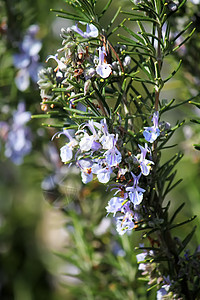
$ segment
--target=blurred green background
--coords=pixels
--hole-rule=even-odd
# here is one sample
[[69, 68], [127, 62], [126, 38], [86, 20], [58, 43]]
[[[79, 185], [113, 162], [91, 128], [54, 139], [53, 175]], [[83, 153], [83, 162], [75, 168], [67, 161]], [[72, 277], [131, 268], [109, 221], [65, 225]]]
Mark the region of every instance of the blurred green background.
[[[115, 225], [111, 217], [106, 218], [105, 207], [109, 199], [109, 195], [104, 186], [94, 182], [84, 186], [76, 169], [69, 169], [60, 165], [58, 154], [56, 146], [50, 141], [54, 131], [41, 126], [42, 121], [34, 119], [29, 122], [32, 132], [33, 147], [31, 153], [25, 157], [23, 165], [17, 166], [4, 156], [4, 146], [1, 142], [0, 181], [0, 299], [6, 300], [87, 299], [155, 299], [155, 290], [147, 292], [147, 286], [145, 282], [137, 279], [138, 275], [135, 248], [142, 242], [140, 233], [134, 233], [120, 237], [116, 234]], [[12, 110], [16, 108], [19, 101], [25, 101], [27, 110], [35, 114], [40, 112], [40, 97], [38, 88], [34, 83], [23, 93], [18, 90], [14, 81], [16, 70], [13, 65], [12, 55], [19, 51], [18, 46], [30, 24], [38, 24], [40, 28], [38, 38], [42, 40], [43, 45], [40, 53], [40, 61], [44, 64], [47, 55], [54, 54], [60, 46], [61, 41], [59, 37], [60, 29], [72, 25], [67, 20], [56, 18], [55, 14], [50, 12], [50, 8], [66, 8], [64, 1], [46, 0], [35, 1], [25, 0], [0, 0], [0, 11], [1, 36], [0, 45], [0, 103], [1, 121], [6, 121], [10, 119]], [[171, 114], [166, 115], [164, 119], [174, 125], [177, 120], [187, 119], [185, 125], [178, 131], [173, 142], [177, 144], [174, 150], [163, 153], [163, 160], [169, 158], [173, 152], [182, 151], [185, 155], [178, 167], [177, 179], [183, 178], [183, 182], [173, 191], [166, 201], [170, 200], [172, 204], [171, 211], [182, 203], [186, 201], [185, 209], [178, 221], [182, 221], [194, 215], [199, 216], [193, 223], [185, 226], [185, 231], [174, 232], [177, 236], [183, 238], [193, 225], [197, 225], [197, 232], [190, 245], [192, 252], [200, 243], [200, 187], [199, 183], [200, 175], [200, 159], [199, 152], [193, 148], [193, 144], [200, 143], [200, 126], [189, 122], [195, 115], [199, 116], [199, 110], [188, 104]], [[199, 67], [195, 63], [199, 57], [199, 30], [191, 42], [187, 44], [188, 55], [184, 57], [186, 61], [179, 73], [164, 89], [161, 97], [171, 100], [174, 96], [178, 101], [189, 98], [199, 93]], [[189, 1], [186, 8], [181, 11], [173, 21], [174, 32], [178, 28], [180, 21], [185, 22], [196, 16], [194, 23], [199, 21], [198, 11], [199, 6], [193, 4]], [[177, 59], [184, 56], [180, 50], [177, 54], [167, 62], [166, 72], [177, 65]], [[114, 1], [109, 15], [113, 16], [113, 10], [120, 5], [121, 1]], [[124, 1], [123, 9], [130, 8], [129, 1]]]

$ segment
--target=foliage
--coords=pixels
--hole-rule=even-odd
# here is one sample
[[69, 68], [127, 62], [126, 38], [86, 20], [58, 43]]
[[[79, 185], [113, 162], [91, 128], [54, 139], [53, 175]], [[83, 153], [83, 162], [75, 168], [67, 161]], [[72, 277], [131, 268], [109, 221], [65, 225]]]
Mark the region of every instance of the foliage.
[[[183, 7], [185, 0], [177, 4], [172, 2], [162, 1], [132, 1], [132, 11], [122, 11], [120, 7], [107, 27], [102, 26], [101, 19], [109, 8], [111, 1], [100, 12], [96, 10], [97, 1], [74, 1], [68, 2], [73, 11], [57, 11], [61, 17], [80, 22], [68, 29], [62, 29], [63, 46], [55, 56], [51, 55], [47, 58], [56, 60], [57, 67], [54, 71], [50, 68], [42, 71], [38, 83], [40, 87], [46, 117], [58, 120], [48, 125], [63, 128], [62, 133], [69, 139], [69, 143], [61, 148], [61, 158], [64, 163], [73, 162], [80, 168], [83, 183], [89, 183], [95, 174], [99, 182], [106, 183], [111, 182], [110, 187], [114, 186], [119, 194], [111, 199], [106, 208], [109, 213], [117, 214], [117, 230], [121, 235], [130, 230], [144, 231], [143, 237], [147, 237], [151, 245], [141, 247], [145, 254], [143, 270], [149, 279], [150, 283], [158, 286], [158, 295], [165, 295], [193, 299], [199, 294], [196, 285], [192, 286], [188, 277], [188, 271], [183, 272], [181, 267], [182, 253], [194, 234], [195, 228], [181, 241], [173, 239], [171, 230], [190, 222], [196, 217], [177, 223], [175, 219], [183, 207], [182, 203], [170, 217], [168, 213], [170, 202], [166, 205], [164, 201], [169, 192], [179, 184], [181, 180], [175, 181], [176, 172], [174, 168], [183, 155], [177, 153], [164, 163], [161, 159], [163, 150], [172, 148], [170, 141], [175, 131], [183, 125], [185, 121], [177, 121], [176, 126], [171, 126], [165, 120], [165, 113], [193, 100], [186, 99], [179, 103], [163, 100], [161, 92], [164, 86], [179, 71], [182, 61], [181, 59], [176, 68], [167, 76], [163, 74], [163, 64], [165, 60], [191, 38], [195, 29], [188, 32], [190, 24], [186, 25], [182, 30], [173, 37], [171, 30], [170, 18]], [[120, 27], [125, 31], [117, 35], [119, 39], [116, 46], [112, 46], [110, 39]], [[128, 17], [116, 26], [111, 26], [120, 13]], [[198, 282], [198, 273], [193, 267], [190, 271]], [[68, 133], [67, 129], [75, 129], [75, 139]], [[139, 29], [137, 33], [131, 27], [132, 22], [136, 23]], [[80, 29], [82, 21], [87, 23], [86, 29]], [[152, 114], [152, 127], [149, 123], [149, 118]], [[176, 44], [179, 37], [183, 37], [182, 41]], [[62, 57], [58, 59], [58, 53], [64, 53]], [[198, 259], [195, 253], [190, 259]], [[98, 46], [99, 58], [96, 57]], [[138, 151], [138, 144], [141, 152]]]
[[[117, 9], [115, 1], [75, 0], [66, 2], [64, 9], [52, 9], [72, 27], [61, 29], [62, 44], [55, 55], [48, 55], [46, 61], [47, 67], [40, 70], [38, 83], [42, 101], [39, 108], [34, 80], [27, 86], [27, 77], [34, 78], [31, 68], [33, 62], [37, 61], [41, 37], [37, 35], [32, 36], [28, 14], [32, 15], [27, 7], [27, 17], [21, 16], [23, 22], [19, 22], [17, 2], [15, 13], [10, 9], [9, 1], [5, 1], [8, 15], [8, 29], [3, 35], [7, 38], [1, 43], [12, 52], [4, 55], [3, 74], [0, 79], [5, 97], [1, 110], [5, 112], [5, 106], [11, 99], [13, 109], [7, 111], [1, 123], [2, 152], [14, 162], [22, 162], [18, 155], [26, 156], [30, 149], [26, 150], [24, 146], [31, 142], [36, 150], [30, 161], [50, 173], [42, 182], [45, 198], [56, 206], [61, 206], [65, 216], [69, 239], [65, 253], [55, 253], [63, 259], [65, 280], [64, 285], [67, 295], [74, 299], [146, 299], [171, 299], [199, 299], [199, 248], [192, 249], [196, 226], [190, 224], [197, 216], [183, 218], [185, 203], [176, 201], [176, 191], [180, 191], [183, 179], [176, 179], [181, 167], [182, 153], [174, 140], [181, 129], [185, 132], [191, 122], [199, 124], [197, 116], [191, 117], [191, 106], [199, 108], [198, 97], [199, 70], [195, 67], [199, 52], [198, 29], [198, 6], [189, 1], [141, 0], [124, 1]], [[28, 110], [37, 112], [32, 116], [32, 139], [26, 133], [29, 112], [15, 111], [20, 96], [25, 97]], [[185, 84], [176, 99], [165, 91], [173, 90], [174, 77]], [[46, 130], [37, 137], [35, 133], [41, 118], [45, 119], [42, 124]], [[23, 75], [20, 84], [15, 78], [18, 73]], [[54, 146], [45, 147], [51, 136]], [[36, 51], [30, 55], [30, 49], [37, 45]], [[80, 171], [82, 182], [78, 179], [77, 170]], [[185, 121], [182, 113], [188, 110]], [[28, 59], [28, 67], [21, 66]], [[195, 142], [195, 148], [199, 149], [199, 141]], [[15, 30], [18, 22], [21, 30]], [[60, 148], [60, 160], [56, 151]], [[112, 223], [116, 223], [116, 230], [112, 228]], [[14, 54], [14, 65], [10, 57]], [[19, 140], [22, 150], [17, 147]], [[196, 125], [196, 138], [199, 131]], [[182, 145], [188, 147], [188, 141]], [[106, 212], [114, 217], [106, 216]], [[69, 186], [73, 187], [72, 194]], [[12, 87], [12, 94], [8, 92]], [[181, 112], [178, 120], [176, 116]]]

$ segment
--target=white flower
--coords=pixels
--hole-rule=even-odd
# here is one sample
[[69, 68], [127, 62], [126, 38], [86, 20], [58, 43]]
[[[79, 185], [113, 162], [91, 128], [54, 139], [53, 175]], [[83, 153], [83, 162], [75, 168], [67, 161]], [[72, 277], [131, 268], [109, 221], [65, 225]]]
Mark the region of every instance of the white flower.
[[[93, 37], [97, 37], [99, 33], [98, 34], [98, 29], [92, 24], [86, 24], [86, 31], [84, 32], [80, 29], [78, 28], [78, 24], [75, 24], [77, 25], [71, 27], [72, 31], [73, 30], [82, 36], [82, 37], [87, 38]], [[84, 24], [81, 22], [80, 22], [80, 23]]]
[[99, 76], [100, 74], [100, 77], [105, 78], [109, 77], [110, 73], [111, 75], [112, 70], [111, 65], [105, 62], [104, 59], [106, 55], [106, 52], [104, 47], [99, 47], [99, 62], [96, 68], [96, 71]]

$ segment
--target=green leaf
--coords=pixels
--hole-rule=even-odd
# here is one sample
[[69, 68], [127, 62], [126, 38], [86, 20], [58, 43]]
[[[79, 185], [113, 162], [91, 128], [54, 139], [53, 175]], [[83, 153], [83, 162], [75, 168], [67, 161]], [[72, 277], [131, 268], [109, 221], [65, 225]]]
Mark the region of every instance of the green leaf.
[[[152, 54], [147, 52], [148, 53], [136, 51], [123, 51], [123, 53], [131, 55], [145, 56], [143, 57], [147, 56], [149, 58], [150, 57], [154, 59], [156, 59], [156, 56]], [[118, 44], [124, 44], [119, 42], [118, 42]]]
[[169, 103], [162, 107], [161, 107], [160, 111], [160, 115], [166, 111], [168, 111], [173, 103], [174, 103], [175, 99], [172, 99]]
[[178, 8], [179, 9], [185, 4], [187, 0], [183, 0], [179, 5]]
[[184, 125], [185, 121], [184, 119], [182, 122], [178, 122], [177, 125], [171, 128], [171, 131], [174, 131]]
[[77, 114], [86, 115], [91, 115], [91, 112], [83, 111], [71, 108], [67, 107], [63, 107], [64, 110]]
[[69, 118], [73, 120], [79, 119], [80, 120], [100, 120], [104, 118], [104, 116], [98, 116], [100, 117], [96, 116], [83, 116], [77, 115], [73, 114], [75, 115], [70, 115]]
[[97, 96], [97, 97], [101, 102], [106, 110], [109, 116], [110, 114], [110, 109], [108, 105], [105, 100], [105, 99], [102, 95], [98, 90], [99, 89], [97, 89], [94, 87], [93, 87]]
[[99, 16], [100, 19], [105, 13], [108, 9], [112, 2], [112, 0], [109, 0], [106, 5], [103, 9]]
[[[194, 28], [191, 33], [187, 36], [188, 37], [184, 39], [183, 42], [182, 41], [179, 45], [172, 49], [172, 52], [176, 51], [177, 50], [184, 44], [188, 41], [186, 40], [189, 40], [193, 34], [195, 32], [196, 28]], [[171, 52], [168, 52], [168, 54], [171, 53]]]
[[189, 120], [194, 123], [200, 124], [200, 120], [194, 119]]
[[147, 289], [148, 292], [155, 288], [160, 284], [157, 283], [153, 285]]
[[122, 7], [119, 7], [114, 16], [111, 20], [108, 26], [107, 27], [106, 31], [108, 31], [118, 16], [120, 12], [121, 8]]
[[165, 79], [162, 81], [165, 83], [171, 79], [173, 77], [175, 77], [173, 76], [177, 73], [181, 66], [182, 62], [182, 60], [180, 60], [178, 65], [176, 69]]
[[194, 226], [193, 230], [190, 232], [182, 242], [182, 244], [178, 250], [178, 255], [182, 254], [181, 253], [188, 244], [192, 238], [196, 230], [196, 226]]
[[189, 101], [189, 103], [194, 105], [198, 108], [200, 108], [200, 103], [195, 102], [193, 101]]
[[133, 77], [134, 80], [137, 81], [151, 84], [155, 86], [156, 85], [154, 81], [152, 81], [144, 79], [137, 77]]
[[175, 184], [172, 185], [172, 183], [175, 177], [176, 173], [176, 170], [175, 172], [171, 174], [169, 178], [166, 179], [166, 181], [169, 180], [169, 182], [167, 186], [163, 195], [163, 198], [165, 198], [168, 193], [180, 183], [182, 182], [182, 179], [178, 180]]
[[150, 33], [144, 32], [137, 32], [140, 34], [147, 37], [147, 38], [150, 37], [157, 40], [161, 45], [164, 49], [164, 45], [162, 40], [158, 39], [159, 38], [155, 35]]
[[121, 23], [114, 28], [107, 34], [107, 38], [120, 28], [126, 21], [126, 19], [124, 19]]
[[145, 17], [138, 18], [136, 17], [134, 18], [128, 18], [129, 21], [144, 21], [158, 24], [160, 23], [156, 20], [151, 18]]
[[[81, 97], [85, 94], [81, 92], [82, 93], [78, 93], [74, 95], [67, 98], [69, 100], [74, 99], [79, 100], [79, 96], [80, 97]], [[77, 97], [78, 99], [76, 99]]]
[[50, 11], [64, 14], [64, 16], [65, 14], [67, 18], [79, 21], [83, 21], [80, 19], [83, 19], [84, 21], [85, 17], [80, 11], [79, 14], [75, 14], [71, 13], [68, 12], [63, 10], [63, 9], [58, 10], [54, 9], [50, 9]]
[[121, 27], [125, 30], [132, 36], [136, 39], [141, 43], [145, 45], [143, 38], [141, 37], [130, 29], [124, 25], [121, 25]]
[[195, 144], [193, 145], [195, 149], [200, 151], [200, 144]]
[[[128, 42], [130, 46], [140, 48], [144, 50], [147, 50], [148, 45], [145, 46], [144, 44], [139, 44], [141, 43], [136, 42], [133, 40], [127, 37], [120, 34], [117, 34], [118, 37], [124, 41]], [[149, 50], [151, 50], [150, 48]]]
[[145, 21], [154, 22], [158, 24], [160, 23], [155, 19], [139, 14], [125, 11], [121, 11], [121, 13], [135, 17], [136, 18], [129, 18], [130, 21], [134, 20], [135, 21]]
[[171, 42], [171, 44], [175, 42], [183, 33], [187, 31], [187, 30], [193, 23], [194, 22], [190, 22], [186, 27], [175, 36]]
[[56, 101], [43, 101], [42, 104], [47, 104], [51, 105], [52, 104], [57, 106], [62, 107], [62, 104], [60, 102]]
[[183, 222], [179, 223], [176, 224], [169, 227], [169, 230], [179, 227], [188, 223], [192, 222], [197, 216], [196, 215], [191, 218]]
[[173, 189], [180, 183], [184, 180], [183, 179], [179, 179], [175, 184], [170, 187], [168, 187], [168, 189], [166, 191], [164, 195], [164, 197]]
[[149, 5], [142, 4], [144, 3], [140, 3], [139, 2], [138, 7], [133, 7], [132, 10], [144, 11], [150, 13], [152, 13], [155, 17], [156, 19], [158, 16], [158, 15], [155, 10], [156, 9], [151, 8], [149, 4], [150, 3], [146, 3]]
[[82, 87], [80, 84], [72, 80], [68, 79], [66, 79], [66, 81], [75, 87], [79, 89]]
[[53, 88], [52, 91], [55, 92], [68, 92], [67, 88]]
[[[49, 110], [51, 111], [47, 111], [46, 114], [49, 115], [57, 115], [62, 114], [62, 112], [58, 110]], [[65, 115], [65, 114], [64, 113], [64, 115]]]
[[182, 203], [176, 210], [172, 216], [169, 222], [171, 225], [172, 223], [177, 215], [178, 215], [178, 213], [182, 210], [185, 205], [185, 203]]
[[123, 94], [125, 90], [127, 79], [128, 78], [125, 78], [122, 84], [122, 87], [120, 93], [119, 91], [119, 95], [116, 102], [114, 109], [114, 115], [118, 109], [118, 108], [121, 103]]
[[32, 114], [31, 119], [44, 118], [49, 118], [52, 116], [45, 114], [36, 114], [38, 115], [33, 115]]
[[73, 125], [64, 123], [62, 124], [52, 124], [42, 123], [42, 126], [46, 127], [57, 128], [62, 128], [73, 129], [77, 129], [78, 127], [78, 125]]
[[78, 21], [87, 22], [89, 21], [88, 18], [79, 17], [78, 15], [75, 17], [69, 15], [65, 15], [57, 14], [56, 17], [64, 18], [70, 20]]

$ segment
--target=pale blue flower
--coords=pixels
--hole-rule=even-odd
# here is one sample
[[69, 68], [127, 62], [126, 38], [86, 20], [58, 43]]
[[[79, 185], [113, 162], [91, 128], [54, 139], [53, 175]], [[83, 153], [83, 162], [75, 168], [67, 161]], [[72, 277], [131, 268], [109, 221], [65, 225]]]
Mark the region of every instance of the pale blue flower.
[[136, 256], [137, 261], [139, 264], [138, 269], [141, 270], [145, 271], [146, 269], [146, 263], [143, 263], [143, 261], [145, 261], [147, 254], [147, 252], [142, 252], [144, 253], [141, 253], [137, 255]]
[[[146, 271], [148, 267], [147, 264], [147, 262], [145, 262], [147, 255], [149, 256], [153, 256], [153, 254], [154, 254], [152, 250], [148, 251], [147, 253], [146, 249], [144, 252], [137, 255], [136, 256], [137, 261], [139, 264], [138, 269], [144, 271]], [[144, 247], [144, 244], [140, 244], [140, 247]]]
[[39, 26], [35, 25], [31, 25], [28, 29], [21, 44], [20, 45], [20, 53], [14, 54], [13, 57], [13, 63], [16, 68], [19, 69], [16, 76], [15, 81], [17, 87], [20, 91], [24, 91], [29, 87], [30, 83], [30, 78], [34, 81], [32, 82], [37, 82], [38, 78], [38, 73], [41, 68], [40, 64], [38, 63], [39, 59], [39, 55], [38, 54], [41, 49], [42, 45], [41, 41], [36, 38], [36, 35], [39, 30]]
[[106, 138], [103, 140], [101, 139], [103, 146], [103, 147], [109, 149], [104, 153], [107, 164], [111, 167], [117, 166], [120, 162], [121, 162], [122, 158], [120, 151], [117, 149], [116, 144], [118, 139], [118, 135], [116, 135], [116, 137], [112, 134], [108, 134], [110, 135], [104, 136]]
[[148, 176], [150, 172], [151, 168], [151, 165], [155, 163], [154, 162], [150, 160], [147, 160], [146, 157], [147, 152], [149, 152], [149, 150], [147, 146], [147, 144], [145, 144], [145, 148], [140, 145], [138, 145], [141, 151], [141, 154], [138, 154], [136, 157], [137, 160], [140, 166], [142, 174], [145, 176]]
[[116, 135], [112, 134], [106, 133], [108, 134], [104, 134], [100, 139], [100, 141], [103, 147], [103, 149], [107, 149], [108, 150], [112, 149], [114, 144], [115, 144], [115, 136]]
[[133, 217], [132, 213], [128, 212], [124, 215], [124, 217], [122, 216], [118, 217], [117, 220], [116, 228], [117, 232], [121, 235], [125, 234], [126, 232], [133, 229], [135, 225], [133, 221]]
[[104, 155], [105, 155], [105, 157], [107, 164], [111, 167], [117, 166], [121, 161], [122, 159], [121, 153], [119, 151], [116, 147], [114, 147], [106, 151]]
[[[70, 28], [79, 34], [84, 38], [97, 37], [99, 33], [97, 28], [92, 24], [88, 24], [87, 22], [86, 26], [86, 30], [84, 33], [78, 26], [78, 24], [75, 25]], [[81, 21], [80, 23], [82, 23]]]
[[100, 77], [105, 78], [109, 77], [110, 73], [111, 75], [112, 70], [111, 65], [106, 62], [105, 61], [106, 52], [104, 47], [99, 47], [99, 62], [96, 68], [96, 71], [99, 76], [100, 74]]
[[157, 292], [157, 300], [161, 300], [165, 298], [162, 298], [169, 293], [169, 288], [170, 290], [171, 283], [169, 275], [167, 277], [163, 276], [164, 281], [165, 285], [164, 283], [159, 290]]
[[126, 187], [126, 191], [128, 192], [130, 201], [134, 204], [134, 207], [138, 205], [142, 202], [143, 198], [143, 193], [146, 191], [138, 186], [139, 180], [140, 176], [141, 178], [141, 174], [138, 176], [136, 176], [131, 172], [134, 182], [133, 181], [133, 186], [131, 187]]
[[162, 300], [164, 296], [168, 294], [168, 291], [170, 286], [168, 285], [163, 285], [165, 286], [161, 286], [163, 287], [157, 291], [157, 300]]
[[79, 144], [81, 152], [86, 151], [87, 151], [91, 150], [96, 151], [100, 149], [101, 147], [100, 143], [98, 142], [99, 138], [98, 132], [96, 131], [95, 127], [99, 128], [101, 127], [99, 123], [92, 121], [94, 120], [89, 120], [83, 127], [83, 128], [87, 126], [90, 130], [92, 134], [93, 135], [89, 135], [86, 131], [80, 130], [76, 133], [78, 134], [78, 133], [83, 131], [84, 133], [83, 137], [81, 139]]
[[99, 182], [103, 183], [107, 183], [110, 179], [110, 177], [112, 173], [112, 168], [111, 168], [108, 166], [107, 165], [105, 159], [94, 159], [93, 162], [92, 169], [92, 173], [97, 175], [97, 178]]
[[49, 59], [52, 59], [56, 61], [57, 63], [57, 67], [55, 69], [56, 72], [60, 70], [64, 72], [67, 70], [67, 67], [65, 63], [59, 59], [58, 58], [58, 54], [54, 54], [56, 55], [49, 55], [46, 60], [47, 63]]
[[77, 164], [81, 171], [81, 174], [82, 182], [85, 184], [91, 181], [92, 181], [93, 177], [92, 170], [92, 162], [90, 160], [86, 159], [82, 159], [78, 161], [77, 160]]
[[26, 126], [26, 124], [31, 118], [31, 113], [26, 111], [25, 110], [25, 104], [21, 102], [21, 103], [18, 104], [18, 109], [13, 114], [13, 122], [9, 129], [6, 140], [5, 149], [5, 156], [9, 158], [16, 164], [21, 164], [23, 161], [24, 156], [28, 154], [31, 150], [32, 146], [31, 137], [31, 133], [29, 127]]
[[144, 127], [145, 131], [144, 129], [143, 135], [146, 140], [147, 141], [151, 143], [152, 143], [157, 139], [160, 134], [160, 131], [158, 126], [159, 112], [157, 111], [155, 112], [154, 112], [152, 120], [153, 124], [153, 126], [149, 127]]
[[78, 143], [74, 137], [73, 139], [68, 130], [64, 129], [63, 131], [59, 132], [58, 132], [52, 137], [52, 141], [56, 135], [59, 137], [61, 136], [59, 135], [65, 135], [69, 140], [69, 142], [62, 147], [61, 147], [60, 151], [60, 155], [62, 162], [66, 163], [68, 162], [72, 159], [73, 155], [73, 150], [78, 144]]
[[105, 207], [108, 213], [113, 213], [113, 216], [115, 216], [117, 212], [121, 211], [122, 205], [126, 202], [124, 198], [118, 197], [114, 197], [110, 199], [108, 203], [108, 206]]
[[100, 143], [99, 143], [94, 139], [97, 139], [97, 136], [93, 135], [90, 135], [86, 132], [84, 132], [84, 136], [81, 139], [79, 144], [80, 148], [81, 151], [84, 152], [82, 151], [87, 151], [91, 150], [96, 151], [100, 149], [101, 147]]
[[68, 144], [64, 145], [63, 147], [61, 147], [60, 151], [60, 155], [62, 162], [66, 163], [70, 161], [71, 160], [73, 156], [73, 152], [71, 147], [67, 146], [69, 145]]
[[100, 183], [105, 183], [109, 182], [110, 179], [110, 175], [112, 174], [112, 169], [109, 167], [105, 167], [101, 169], [97, 172], [97, 178]]

